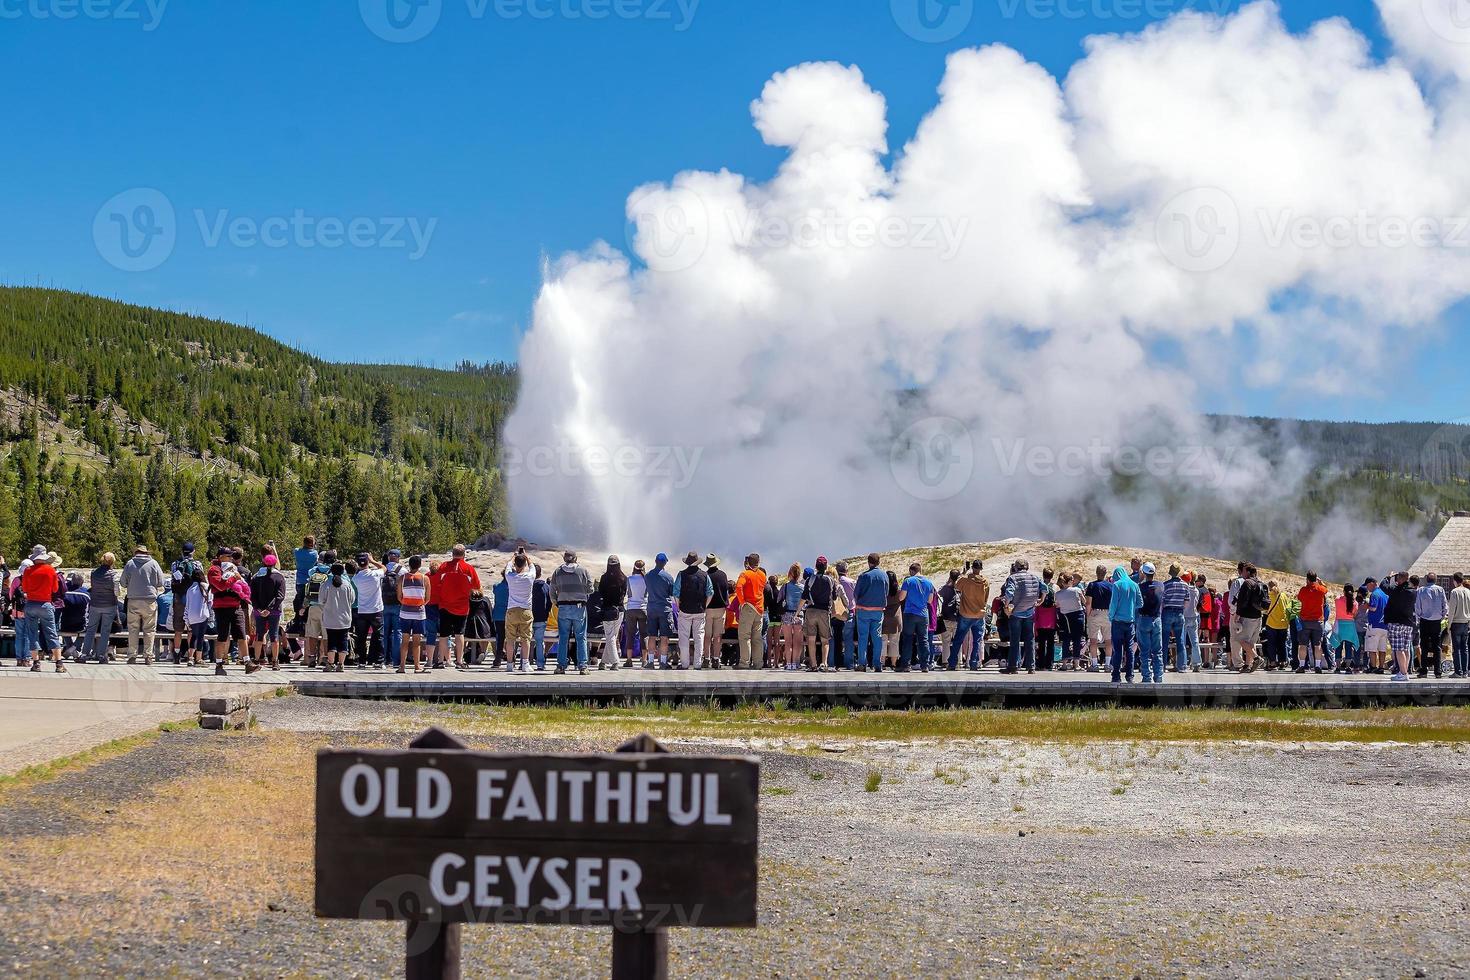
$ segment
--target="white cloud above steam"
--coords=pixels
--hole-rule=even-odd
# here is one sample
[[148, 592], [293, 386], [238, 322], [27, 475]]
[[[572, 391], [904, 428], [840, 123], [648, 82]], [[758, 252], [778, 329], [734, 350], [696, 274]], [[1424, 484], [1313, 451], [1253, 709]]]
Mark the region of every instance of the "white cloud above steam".
[[[1247, 351], [1265, 382], [1334, 390], [1353, 382], [1333, 361], [1346, 337], [1370, 351], [1391, 331], [1433, 324], [1470, 284], [1470, 183], [1470, 132], [1461, 109], [1470, 56], [1419, 16], [1420, 0], [1382, 0], [1396, 55], [1376, 62], [1364, 38], [1335, 18], [1293, 36], [1267, 2], [1225, 18], [1186, 12], [1136, 34], [1095, 37], [1063, 82], [999, 44], [951, 54], [936, 105], [890, 163], [885, 102], [855, 67], [807, 63], [774, 76], [751, 108], [761, 138], [789, 152], [774, 178], [760, 184], [730, 172], [686, 172], [631, 192], [627, 208], [636, 263], [605, 243], [550, 264], [521, 353], [522, 393], [507, 433], [511, 499], [517, 531], [539, 539], [643, 550], [762, 550], [793, 558], [919, 543], [1011, 536], [1066, 537], [1078, 507], [1090, 508], [1099, 534], [1127, 543], [1174, 545], [1181, 531], [1137, 500], [1113, 501], [1089, 470], [1037, 465], [1033, 452], [1163, 446], [1177, 450], [1158, 478], [1233, 496], [1268, 489], [1279, 500], [1311, 464], [1272, 469], [1246, 435], [1208, 435], [1187, 406], [1229, 373], [1199, 349]], [[1191, 451], [1230, 460], [1215, 476], [1197, 477], [1179, 468]], [[1161, 341], [1185, 354], [1161, 357]]]

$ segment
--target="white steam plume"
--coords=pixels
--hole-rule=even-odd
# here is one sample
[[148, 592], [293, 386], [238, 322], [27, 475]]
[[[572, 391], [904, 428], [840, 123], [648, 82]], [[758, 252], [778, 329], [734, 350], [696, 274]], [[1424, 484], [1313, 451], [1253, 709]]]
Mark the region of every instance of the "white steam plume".
[[[762, 139], [789, 151], [776, 176], [760, 184], [731, 173], [687, 172], [632, 192], [627, 208], [638, 265], [604, 243], [550, 265], [521, 354], [522, 394], [507, 433], [511, 501], [518, 532], [541, 539], [625, 549], [756, 549], [794, 556], [1011, 536], [1058, 538], [1072, 535], [1172, 547], [1186, 534], [1155, 494], [1114, 494], [1118, 469], [1216, 500], [1286, 500], [1313, 463], [1296, 453], [1268, 460], [1255, 434], [1207, 425], [1189, 407], [1210, 383], [1303, 384], [1330, 391], [1353, 379], [1334, 353], [1347, 340], [1369, 358], [1391, 331], [1431, 323], [1470, 290], [1470, 185], [1470, 127], [1463, 109], [1470, 55], [1421, 17], [1419, 0], [1382, 0], [1397, 54], [1376, 62], [1362, 36], [1336, 18], [1291, 35], [1271, 3], [1255, 3], [1226, 18], [1186, 12], [1134, 35], [1095, 37], [1063, 83], [1003, 45], [952, 54], [935, 107], [889, 166], [885, 101], [853, 66], [805, 64], [773, 77], [751, 110]], [[1247, 364], [1236, 373], [1221, 364], [1225, 351]]]

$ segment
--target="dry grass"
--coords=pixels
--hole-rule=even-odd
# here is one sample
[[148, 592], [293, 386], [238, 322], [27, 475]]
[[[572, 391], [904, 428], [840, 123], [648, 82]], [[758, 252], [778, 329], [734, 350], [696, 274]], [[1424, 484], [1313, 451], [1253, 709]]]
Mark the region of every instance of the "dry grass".
[[[111, 932], [152, 932], [164, 930], [182, 940], [208, 931], [212, 924], [186, 916], [190, 896], [215, 895], [237, 906], [264, 907], [267, 901], [285, 898], [293, 905], [311, 907], [314, 759], [315, 742], [281, 734], [255, 750], [222, 752], [201, 774], [161, 784], [148, 794], [118, 803], [105, 816], [81, 806], [72, 815], [100, 825], [81, 834], [13, 838], [0, 858], [0, 876], [23, 887], [66, 894], [69, 898], [51, 924], [55, 934], [85, 936], [99, 931], [98, 906], [106, 908], [106, 929]], [[117, 742], [115, 755], [138, 747]], [[236, 746], [248, 736], [223, 737]]]
[[942, 709], [915, 711], [852, 711], [844, 708], [803, 710], [776, 705], [747, 705], [738, 707], [645, 705], [628, 707], [601, 707], [577, 704], [548, 707], [419, 704], [413, 712], [414, 719], [435, 721], [466, 735], [527, 735], [607, 740], [647, 732], [661, 738], [816, 740], [806, 748], [818, 752], [822, 743], [846, 739], [906, 741], [933, 739], [1024, 739], [1069, 743], [1108, 741], [1262, 741], [1352, 743], [1395, 742], [1470, 742], [1470, 708], [1296, 709]]

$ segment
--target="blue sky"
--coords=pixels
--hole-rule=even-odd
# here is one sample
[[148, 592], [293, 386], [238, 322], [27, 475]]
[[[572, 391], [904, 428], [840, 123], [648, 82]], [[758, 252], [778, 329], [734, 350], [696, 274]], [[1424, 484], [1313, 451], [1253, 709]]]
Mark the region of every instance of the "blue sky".
[[[7, 91], [0, 213], [0, 281], [58, 286], [243, 322], [330, 359], [438, 362], [513, 358], [539, 282], [541, 259], [602, 240], [624, 244], [623, 203], [631, 187], [689, 168], [730, 168], [760, 180], [780, 161], [751, 128], [748, 107], [771, 74], [806, 60], [856, 63], [890, 104], [890, 146], [901, 147], [934, 100], [947, 52], [961, 46], [1003, 41], [1060, 76], [1079, 55], [1088, 33], [1136, 30], [1179, 7], [1182, 0], [955, 0], [961, 20], [940, 23], [937, 41], [917, 24], [911, 0], [427, 0], [416, 21], [407, 0], [392, 0], [409, 32], [433, 25], [424, 38], [400, 44], [386, 15], [390, 0], [223, 3], [133, 0], [0, 0], [0, 76]], [[1209, 409], [1333, 417], [1395, 418], [1427, 414], [1370, 392], [1330, 401], [1286, 388], [1220, 397]], [[106, 244], [105, 202], [151, 228], [160, 194], [175, 215], [172, 249], [132, 259]], [[1282, 13], [1293, 30], [1329, 15], [1345, 16], [1382, 50], [1379, 17], [1369, 1], [1333, 4], [1287, 0]], [[1449, 380], [1446, 360], [1425, 354], [1404, 380], [1417, 385]], [[1196, 0], [1216, 10], [1229, 0]]]

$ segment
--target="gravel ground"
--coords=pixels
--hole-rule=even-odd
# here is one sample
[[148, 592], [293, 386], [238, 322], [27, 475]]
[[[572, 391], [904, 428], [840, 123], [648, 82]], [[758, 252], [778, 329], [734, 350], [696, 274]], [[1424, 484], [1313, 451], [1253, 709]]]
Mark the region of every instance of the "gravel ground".
[[[1448, 976], [1470, 972], [1467, 926], [1470, 756], [1453, 747], [980, 743], [828, 745], [741, 743], [763, 755], [760, 930], [675, 932], [670, 941], [672, 974], [691, 976], [946, 976], [975, 975]], [[362, 740], [398, 745], [416, 724], [439, 717], [432, 707], [407, 720], [402, 705], [289, 697], [263, 705], [255, 734], [166, 733], [153, 744], [48, 783], [0, 795], [0, 967], [28, 975], [390, 976], [401, 972], [402, 926], [316, 921], [310, 914], [310, 752], [318, 745]], [[602, 930], [484, 926], [465, 929], [466, 976], [605, 976], [609, 936]], [[587, 749], [590, 744], [502, 737], [474, 741], [498, 749]], [[207, 843], [213, 820], [232, 821], [216, 868]], [[222, 794], [215, 812], [194, 812], [190, 786]], [[703, 742], [678, 751], [714, 751]]]

